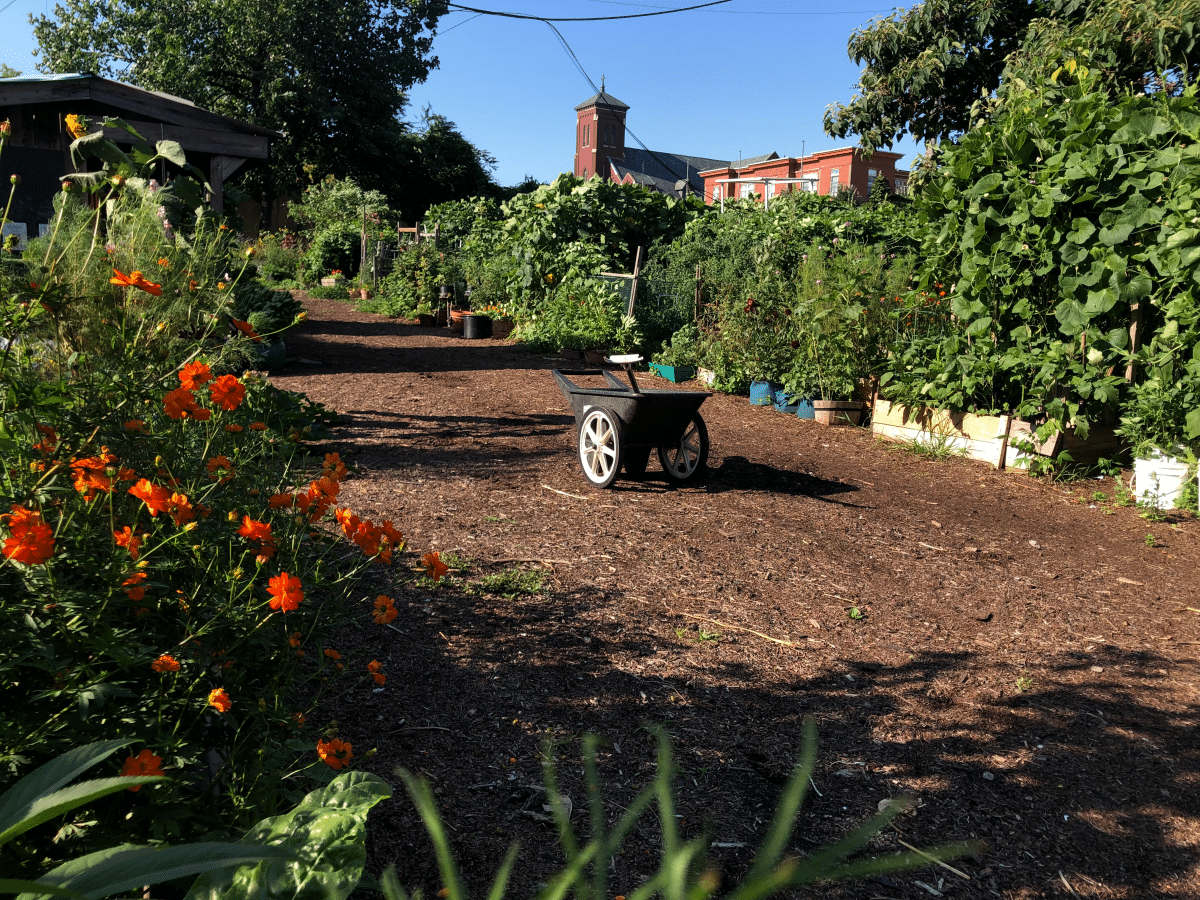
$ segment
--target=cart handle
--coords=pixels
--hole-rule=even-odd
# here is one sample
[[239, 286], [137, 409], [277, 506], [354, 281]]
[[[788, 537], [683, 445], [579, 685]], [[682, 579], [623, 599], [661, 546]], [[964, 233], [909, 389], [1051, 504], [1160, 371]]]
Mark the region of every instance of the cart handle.
[[641, 355], [635, 354], [625, 354], [623, 355], [613, 355], [606, 358], [606, 361], [612, 364], [620, 365], [625, 371], [630, 382], [632, 393], [641, 394], [633, 369], [636, 364], [640, 363], [645, 359]]

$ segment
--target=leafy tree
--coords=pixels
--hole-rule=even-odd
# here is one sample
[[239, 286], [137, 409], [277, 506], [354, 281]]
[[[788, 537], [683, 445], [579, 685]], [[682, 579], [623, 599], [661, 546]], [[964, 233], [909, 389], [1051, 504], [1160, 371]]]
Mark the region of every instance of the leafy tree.
[[285, 138], [274, 146], [269, 182], [259, 186], [269, 193], [282, 193], [304, 185], [304, 165], [369, 184], [388, 180], [391, 167], [405, 147], [407, 128], [399, 118], [406, 104], [405, 89], [425, 79], [438, 60], [430, 54], [436, 23], [446, 10], [445, 0], [349, 0], [335, 4], [304, 0], [282, 4], [264, 0], [216, 0], [198, 5], [187, 0], [62, 0], [51, 16], [32, 17], [42, 59], [38, 68], [47, 72], [89, 71], [188, 98], [205, 108], [284, 132]]
[[23, 73], [10, 67], [6, 64], [0, 62], [0, 79], [14, 78], [18, 77]]
[[422, 217], [429, 206], [476, 196], [492, 196], [497, 189], [489, 173], [496, 165], [495, 158], [474, 145], [461, 134], [454, 123], [443, 116], [433, 113], [428, 107], [423, 111], [424, 132], [406, 134], [400, 162], [391, 181], [383, 189], [397, 202], [405, 218], [414, 221]]
[[847, 54], [858, 64], [866, 63], [856, 86], [858, 93], [848, 105], [833, 104], [825, 111], [824, 130], [835, 138], [857, 133], [865, 150], [889, 147], [906, 132], [917, 139], [933, 143], [967, 129], [971, 105], [984, 93], [990, 93], [998, 86], [1007, 55], [1018, 48], [1029, 24], [1046, 6], [1041, 0], [928, 0], [921, 4], [875, 20], [850, 35]]
[[1049, 72], [1069, 58], [1089, 66], [1116, 95], [1127, 89], [1174, 89], [1197, 76], [1198, 0], [964, 0], [928, 0], [918, 6], [875, 20], [849, 37], [848, 53], [858, 64], [866, 63], [857, 85], [858, 93], [848, 105], [831, 104], [824, 117], [825, 131], [833, 137], [859, 136], [861, 146], [868, 151], [889, 146], [905, 132], [932, 145], [968, 130], [974, 117], [995, 107], [988, 104], [1004, 79], [1016, 76], [1028, 80], [1037, 70]]

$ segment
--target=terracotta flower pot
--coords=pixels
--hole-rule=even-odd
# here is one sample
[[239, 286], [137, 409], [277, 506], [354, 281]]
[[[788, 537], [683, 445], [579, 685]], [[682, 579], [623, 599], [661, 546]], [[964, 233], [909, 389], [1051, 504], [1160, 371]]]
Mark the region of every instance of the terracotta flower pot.
[[456, 310], [452, 309], [450, 312], [450, 327], [452, 331], [461, 333], [463, 330], [463, 321], [465, 316], [473, 314], [469, 311], [463, 310]]

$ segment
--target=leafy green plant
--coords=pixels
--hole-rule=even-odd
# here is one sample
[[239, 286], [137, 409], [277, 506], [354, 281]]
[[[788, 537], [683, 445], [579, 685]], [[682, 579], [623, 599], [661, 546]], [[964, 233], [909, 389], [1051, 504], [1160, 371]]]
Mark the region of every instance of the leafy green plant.
[[[586, 842], [573, 829], [559, 791], [551, 753], [543, 761], [546, 791], [567, 865], [540, 889], [537, 900], [554, 900], [571, 894], [582, 900], [608, 900], [610, 864], [636, 826], [648, 813], [658, 821], [661, 841], [659, 870], [628, 896], [641, 900], [658, 894], [667, 900], [706, 900], [717, 892], [719, 881], [706, 863], [709, 840], [706, 834], [685, 842], [679, 834], [675, 816], [675, 768], [667, 737], [658, 729], [658, 765], [654, 780], [640, 791], [608, 828], [596, 761], [596, 737], [584, 737], [583, 756], [590, 829]], [[724, 895], [729, 900], [764, 900], [781, 892], [824, 881], [863, 878], [912, 869], [978, 850], [978, 842], [949, 844], [927, 850], [855, 859], [851, 858], [910, 804], [893, 802], [841, 840], [802, 858], [785, 854], [816, 765], [816, 728], [810, 719], [805, 724], [800, 760], [786, 783], [767, 834], [746, 876]], [[467, 900], [466, 892], [430, 787], [425, 781], [402, 769], [400, 774], [432, 840], [448, 900]], [[492, 900], [502, 900], [518, 852], [514, 845], [497, 871], [487, 895]], [[380, 879], [386, 900], [409, 900], [391, 868]]]
[[509, 600], [515, 600], [523, 596], [535, 595], [542, 590], [545, 574], [542, 569], [527, 569], [512, 567], [499, 572], [486, 575], [472, 584], [472, 588], [479, 593], [494, 594]]
[[654, 362], [662, 365], [680, 367], [686, 366], [693, 367], [698, 365], [701, 355], [701, 334], [697, 326], [691, 324], [680, 328], [653, 358]]
[[1031, 689], [1036, 684], [1036, 679], [1031, 676], [1023, 675], [1017, 678], [1015, 685], [1017, 691], [1023, 693]]
[[[217, 872], [226, 867], [260, 863], [265, 857], [281, 864], [292, 863], [297, 857], [291, 849], [246, 841], [237, 843], [207, 842], [168, 847], [122, 845], [91, 853], [65, 863], [36, 879], [0, 878], [0, 893], [19, 893], [19, 900], [31, 900], [39, 896], [62, 896], [74, 898], [101, 898], [201, 873]], [[132, 741], [118, 739], [95, 743], [67, 751], [19, 780], [0, 796], [0, 846], [8, 844], [35, 827], [109, 795], [124, 791], [135, 791], [163, 780], [161, 774], [116, 776], [70, 784], [80, 775]]]

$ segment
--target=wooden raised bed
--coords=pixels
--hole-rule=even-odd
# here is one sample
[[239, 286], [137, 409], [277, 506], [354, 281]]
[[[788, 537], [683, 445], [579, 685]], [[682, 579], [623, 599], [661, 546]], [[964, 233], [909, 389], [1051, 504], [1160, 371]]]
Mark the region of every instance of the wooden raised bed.
[[902, 442], [941, 443], [962, 451], [971, 458], [985, 461], [999, 468], [1027, 468], [1031, 458], [1016, 448], [1015, 443], [1032, 443], [1038, 456], [1053, 457], [1066, 450], [1076, 463], [1089, 465], [1104, 457], [1113, 458], [1123, 453], [1123, 444], [1111, 427], [1093, 426], [1086, 440], [1079, 439], [1072, 428], [1044, 442], [1038, 442], [1033, 434], [1034, 428], [1029, 421], [1005, 416], [991, 416], [949, 411], [931, 407], [909, 408], [876, 397], [873, 409], [871, 429], [875, 436]]

